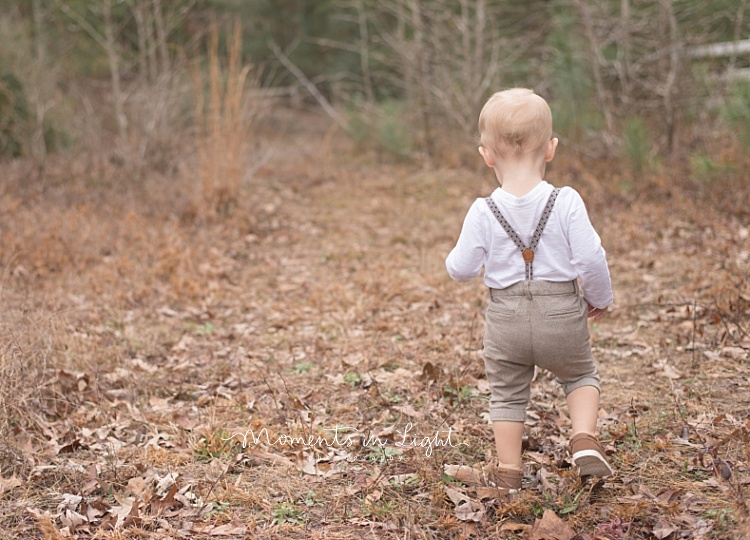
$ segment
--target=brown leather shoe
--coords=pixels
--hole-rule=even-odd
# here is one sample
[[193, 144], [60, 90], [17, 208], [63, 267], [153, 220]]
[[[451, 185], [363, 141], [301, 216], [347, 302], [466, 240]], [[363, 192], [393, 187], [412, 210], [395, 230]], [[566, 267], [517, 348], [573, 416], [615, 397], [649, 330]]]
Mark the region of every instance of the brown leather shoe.
[[572, 438], [570, 442], [570, 448], [573, 463], [579, 468], [579, 475], [582, 477], [606, 477], [614, 474], [614, 470], [605, 458], [606, 454], [603, 448], [594, 436], [586, 433], [579, 433]]
[[491, 466], [486, 469], [487, 480], [489, 485], [501, 491], [509, 493], [514, 493], [521, 489], [523, 477], [523, 474], [521, 470], [509, 469], [496, 466]]

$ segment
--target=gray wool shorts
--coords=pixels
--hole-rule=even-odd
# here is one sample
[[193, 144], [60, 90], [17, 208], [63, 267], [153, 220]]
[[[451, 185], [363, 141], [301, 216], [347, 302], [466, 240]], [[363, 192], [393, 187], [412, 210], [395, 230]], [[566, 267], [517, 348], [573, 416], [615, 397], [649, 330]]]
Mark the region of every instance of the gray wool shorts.
[[587, 320], [587, 305], [579, 291], [577, 282], [556, 282], [527, 280], [503, 289], [490, 289], [491, 301], [486, 312], [486, 327], [484, 341], [485, 367], [491, 392], [490, 405], [490, 420], [524, 421], [530, 394], [530, 385], [536, 366], [547, 370], [556, 376], [566, 395], [579, 387], [588, 386], [599, 388], [599, 378], [591, 351]]

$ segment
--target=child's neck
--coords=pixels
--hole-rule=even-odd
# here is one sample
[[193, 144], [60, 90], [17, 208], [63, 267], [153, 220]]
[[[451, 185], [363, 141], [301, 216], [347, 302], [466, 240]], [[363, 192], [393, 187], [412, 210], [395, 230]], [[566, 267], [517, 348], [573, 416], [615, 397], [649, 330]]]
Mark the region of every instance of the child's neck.
[[534, 189], [537, 185], [543, 181], [546, 163], [519, 161], [508, 160], [503, 162], [495, 167], [496, 176], [503, 190], [517, 197], [522, 197]]

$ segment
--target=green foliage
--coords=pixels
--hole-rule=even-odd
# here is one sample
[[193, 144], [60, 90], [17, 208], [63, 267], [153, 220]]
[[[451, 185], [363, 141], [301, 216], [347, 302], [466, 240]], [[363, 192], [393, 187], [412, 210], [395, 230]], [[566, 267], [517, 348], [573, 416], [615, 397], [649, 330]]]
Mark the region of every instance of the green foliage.
[[386, 390], [382, 392], [381, 396], [389, 402], [394, 404], [401, 403], [403, 400], [402, 396], [399, 395], [388, 390]]
[[451, 386], [447, 386], [443, 388], [444, 397], [451, 402], [465, 403], [480, 397], [479, 393], [475, 388], [467, 386], [462, 386], [459, 390]]
[[290, 523], [296, 525], [303, 525], [305, 521], [306, 517], [305, 513], [301, 510], [297, 508], [290, 502], [284, 502], [274, 508], [272, 512], [273, 516], [273, 523], [280, 525], [284, 523]]
[[317, 494], [315, 491], [309, 490], [304, 500], [300, 500], [300, 502], [304, 503], [307, 507], [311, 507], [320, 503], [316, 502]]
[[[606, 117], [615, 126], [634, 113], [650, 121], [653, 128], [677, 125], [660, 121], [665, 114], [662, 100], [651, 89], [660, 87], [666, 56], [654, 52], [664, 49], [665, 35], [658, 32], [664, 6], [651, 2], [630, 2], [630, 34], [618, 1], [589, 4], [596, 31], [612, 30], [610, 36], [594, 36], [595, 59], [578, 4], [556, 0], [516, 0], [395, 2], [327, 0], [134, 0], [111, 2], [115, 47], [128, 107], [133, 107], [140, 95], [131, 88], [147, 73], [150, 82], [169, 76], [180, 60], [198, 60], [209, 21], [239, 19], [243, 27], [243, 56], [257, 67], [262, 86], [297, 84], [296, 77], [280, 66], [267, 45], [273, 40], [337, 108], [348, 109], [356, 146], [394, 159], [414, 159], [417, 147], [432, 152], [447, 145], [444, 130], [473, 130], [475, 110], [486, 96], [503, 86], [521, 85], [535, 88], [551, 101], [556, 131], [570, 143], [587, 145], [605, 127], [597, 96], [614, 96]], [[7, 0], [0, 46], [0, 155], [17, 156], [27, 151], [31, 139], [51, 150], [63, 144], [70, 119], [48, 108], [50, 92], [72, 82], [85, 90], [87, 80], [108, 81], [110, 65], [106, 49], [102, 3], [85, 0], [58, 2]], [[671, 4], [680, 36], [690, 36], [689, 43], [729, 41], [750, 33], [750, 16], [733, 0], [676, 0]], [[623, 156], [637, 172], [643, 171], [653, 156], [654, 140], [635, 118], [625, 124]], [[737, 85], [720, 116], [750, 147], [750, 91], [746, 82]], [[704, 97], [715, 93], [715, 72], [723, 70], [725, 59], [711, 60], [705, 84], [680, 85], [680, 121], [691, 108], [706, 110]], [[41, 43], [48, 52], [48, 65], [59, 66], [58, 74], [39, 63], [33, 78], [21, 73]], [[156, 46], [157, 25], [151, 18], [157, 5], [163, 14], [166, 41]], [[26, 61], [7, 62], [7, 50], [25, 48]], [[481, 11], [492, 24], [466, 32]], [[597, 61], [601, 69], [600, 86], [595, 85], [592, 68]], [[93, 108], [113, 100], [105, 95], [102, 100], [85, 98]], [[38, 88], [46, 89], [44, 100], [36, 103], [34, 95]], [[140, 124], [136, 114], [127, 109], [131, 127]], [[426, 25], [428, 37], [420, 39], [419, 19]], [[181, 128], [177, 111], [167, 119]], [[161, 60], [161, 50], [168, 50], [169, 61]], [[430, 123], [413, 121], [421, 106], [419, 117]], [[626, 74], [627, 55], [633, 72]], [[627, 99], [616, 99], [627, 88]], [[365, 35], [367, 47], [359, 49]], [[423, 84], [432, 86], [420, 93]], [[359, 56], [364, 49], [367, 62]]]
[[371, 446], [367, 446], [366, 460], [370, 463], [381, 463], [379, 464], [387, 463], [398, 456], [399, 454], [398, 450], [390, 446], [381, 446], [376, 444]]
[[382, 499], [371, 502], [365, 498], [364, 503], [367, 508], [367, 514], [376, 518], [382, 518], [391, 516], [398, 508], [398, 503], [392, 500]]
[[343, 375], [344, 382], [348, 384], [353, 387], [358, 386], [363, 380], [359, 373], [353, 372], [348, 372]]
[[309, 372], [315, 366], [314, 362], [307, 361], [297, 362], [293, 368], [293, 372], [297, 374], [304, 374]]
[[713, 159], [708, 155], [703, 153], [698, 153], [690, 156], [690, 169], [692, 178], [702, 184], [709, 185], [735, 172], [736, 168], [733, 163], [724, 161], [718, 162]]
[[[358, 71], [359, 59], [357, 54], [342, 47], [322, 46], [315, 41], [321, 37], [332, 43], [351, 44], [357, 40], [358, 26], [339, 16], [348, 12], [345, 4], [337, 0], [256, 0], [249, 2], [238, 0], [216, 0], [209, 3], [215, 11], [235, 14], [240, 17], [246, 30], [244, 39], [246, 55], [257, 64], [273, 64], [275, 60], [268, 47], [268, 41], [273, 40], [308, 77], [321, 79]], [[295, 77], [284, 71], [273, 70], [266, 75], [272, 84], [282, 86], [296, 83]]]
[[241, 451], [241, 447], [238, 441], [234, 438], [232, 433], [220, 428], [219, 430], [204, 433], [199, 440], [194, 449], [195, 453], [202, 459], [209, 460], [216, 458], [225, 459]]
[[624, 127], [622, 136], [623, 140], [623, 157], [631, 169], [632, 175], [639, 175], [646, 171], [650, 163], [653, 144], [647, 127], [643, 118], [635, 117], [627, 120]]
[[579, 508], [580, 501], [581, 495], [588, 489], [585, 487], [580, 490], [574, 495], [574, 497], [572, 493], [566, 493], [563, 501], [561, 507], [557, 513], [561, 516], [574, 512]]
[[375, 150], [397, 159], [404, 159], [413, 155], [415, 147], [415, 141], [413, 133], [414, 128], [408, 121], [408, 113], [405, 101], [388, 100], [370, 107], [366, 107], [356, 103], [349, 116], [351, 134], [357, 148], [361, 150]]
[[750, 6], [746, 6], [744, 16], [740, 15], [741, 19], [737, 19], [741, 2], [737, 0], [712, 0], [708, 3], [704, 0], [675, 0], [674, 6], [678, 24], [684, 29], [684, 35], [691, 36], [710, 36], [709, 42], [734, 41], [738, 36], [747, 36], [750, 31], [750, 17], [748, 17]]
[[750, 149], [750, 81], [742, 80], [734, 84], [729, 97], [720, 111], [720, 115], [722, 119], [737, 135], [746, 147]]
[[22, 139], [19, 132], [19, 125], [29, 121], [29, 115], [23, 87], [20, 82], [13, 74], [0, 69], [0, 156], [19, 157], [22, 152]]
[[601, 128], [603, 124], [602, 116], [596, 107], [592, 75], [584, 54], [587, 46], [578, 29], [578, 17], [572, 9], [560, 9], [551, 19], [552, 28], [547, 40], [551, 58], [544, 65], [545, 78], [554, 82], [549, 90], [549, 99], [553, 113], [555, 131], [568, 140], [574, 143], [581, 143], [585, 141], [586, 135]]
[[0, 16], [0, 33], [4, 38], [0, 43], [0, 157], [18, 157], [35, 152], [42, 155], [67, 145], [68, 139], [54, 115], [50, 104], [61, 101], [56, 99], [57, 71], [42, 59], [35, 56], [34, 43], [26, 25], [18, 25], [12, 20]]

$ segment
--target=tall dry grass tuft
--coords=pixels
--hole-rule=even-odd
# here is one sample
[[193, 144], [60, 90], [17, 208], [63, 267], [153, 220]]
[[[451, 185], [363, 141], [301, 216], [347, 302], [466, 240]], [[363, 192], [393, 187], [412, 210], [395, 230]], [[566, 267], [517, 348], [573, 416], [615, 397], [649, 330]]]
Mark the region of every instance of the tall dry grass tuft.
[[[204, 81], [204, 75], [199, 68], [194, 69], [195, 97], [194, 119], [197, 129], [196, 138], [199, 184], [198, 200], [196, 206], [198, 213], [205, 218], [230, 214], [237, 203], [243, 179], [245, 150], [247, 146], [248, 128], [259, 109], [259, 103], [249, 95], [248, 88], [257, 87], [258, 81], [252, 74], [252, 66], [242, 64], [242, 26], [237, 22], [227, 37], [226, 63], [222, 62], [222, 54], [220, 50], [220, 33], [218, 24], [214, 22], [210, 30], [207, 57], [208, 80]], [[208, 95], [205, 88], [207, 83]]]

